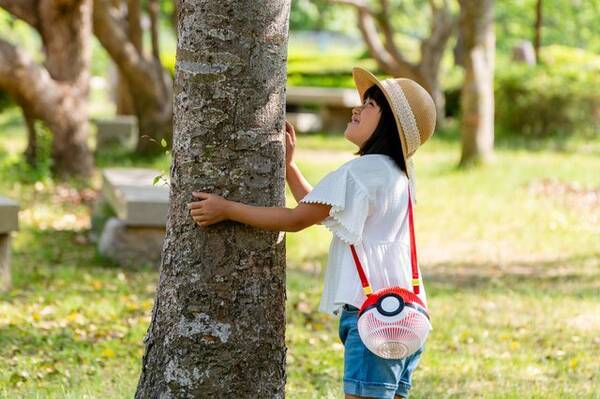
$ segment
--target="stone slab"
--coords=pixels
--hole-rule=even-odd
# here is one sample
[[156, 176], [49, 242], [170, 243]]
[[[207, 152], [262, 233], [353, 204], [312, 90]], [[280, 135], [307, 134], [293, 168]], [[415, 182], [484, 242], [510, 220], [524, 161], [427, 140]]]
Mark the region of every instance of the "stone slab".
[[110, 118], [97, 118], [93, 120], [97, 128], [96, 135], [96, 148], [99, 149], [118, 145], [132, 149], [136, 147], [138, 135], [138, 126], [136, 117], [129, 115], [118, 115]]
[[105, 225], [98, 243], [98, 249], [101, 254], [115, 261], [120, 265], [132, 268], [138, 267], [149, 263], [158, 268], [160, 265], [163, 243], [166, 232], [164, 227], [150, 227], [128, 226], [121, 220], [113, 217], [108, 220]]
[[288, 112], [285, 117], [295, 128], [297, 132], [308, 132], [317, 131], [321, 130], [323, 125], [321, 116], [317, 113], [303, 112]]
[[5, 197], [0, 197], [0, 234], [6, 233], [18, 230], [18, 216], [19, 206], [17, 202], [13, 200], [9, 199]]
[[297, 87], [291, 86], [286, 88], [286, 102], [290, 104], [312, 104], [351, 108], [360, 105], [360, 98], [356, 89], [338, 88], [314, 87]]
[[140, 168], [107, 168], [102, 171], [103, 182], [102, 187], [102, 194], [120, 219], [128, 226], [166, 226], [166, 221], [169, 202], [169, 189], [162, 178], [156, 185], [152, 184], [155, 177], [161, 174], [159, 170]]

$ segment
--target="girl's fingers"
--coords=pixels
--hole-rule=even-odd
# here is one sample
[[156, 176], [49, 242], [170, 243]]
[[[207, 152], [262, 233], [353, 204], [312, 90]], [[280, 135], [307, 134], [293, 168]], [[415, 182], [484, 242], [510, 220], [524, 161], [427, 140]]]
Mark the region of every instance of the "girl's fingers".
[[287, 131], [293, 136], [295, 136], [295, 131], [291, 123], [286, 120], [286, 131]]
[[192, 219], [196, 222], [194, 223], [203, 223], [207, 221], [207, 219], [203, 217], [195, 217]]
[[290, 144], [294, 144], [295, 142], [294, 137], [289, 133], [287, 133], [286, 136], [286, 142], [287, 140]]
[[197, 209], [199, 209], [203, 206], [201, 205], [203, 204], [194, 202], [195, 203], [190, 203], [187, 205], [188, 209], [192, 210]]
[[209, 197], [209, 195], [208, 193], [200, 192], [192, 192], [192, 196], [193, 196], [197, 198], [202, 198], [204, 199]]

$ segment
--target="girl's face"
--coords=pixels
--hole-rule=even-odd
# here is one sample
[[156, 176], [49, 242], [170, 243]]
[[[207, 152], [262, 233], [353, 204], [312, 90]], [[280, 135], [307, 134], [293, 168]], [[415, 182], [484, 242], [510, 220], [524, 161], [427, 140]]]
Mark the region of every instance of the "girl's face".
[[362, 146], [375, 130], [381, 117], [381, 112], [380, 108], [374, 100], [369, 98], [366, 98], [362, 106], [352, 108], [352, 120], [348, 123], [344, 134], [345, 138], [361, 148]]

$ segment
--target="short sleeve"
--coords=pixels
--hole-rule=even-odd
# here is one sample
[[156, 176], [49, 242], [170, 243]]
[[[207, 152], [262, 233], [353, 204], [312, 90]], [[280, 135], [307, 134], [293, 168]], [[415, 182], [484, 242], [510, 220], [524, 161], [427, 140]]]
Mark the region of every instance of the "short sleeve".
[[329, 215], [322, 223], [335, 235], [348, 244], [356, 244], [362, 240], [364, 227], [369, 211], [369, 197], [368, 193], [362, 184], [356, 180], [347, 167], [330, 172], [299, 202], [306, 203], [319, 203], [332, 205]]

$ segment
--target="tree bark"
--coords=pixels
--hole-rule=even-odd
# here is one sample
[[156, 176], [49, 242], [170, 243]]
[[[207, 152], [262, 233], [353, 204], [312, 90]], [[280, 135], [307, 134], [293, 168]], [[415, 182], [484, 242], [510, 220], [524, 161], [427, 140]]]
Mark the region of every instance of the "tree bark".
[[494, 93], [493, 88], [495, 45], [495, 37], [493, 28], [494, 0], [459, 0], [461, 9], [460, 27], [462, 31], [465, 75], [461, 94], [462, 130], [462, 152], [460, 165], [491, 161], [493, 157], [494, 133]]
[[72, 176], [89, 177], [93, 168], [92, 154], [86, 142], [89, 134], [87, 100], [89, 93], [89, 73], [91, 58], [90, 36], [91, 32], [91, 0], [46, 0], [15, 2], [0, 0], [0, 6], [32, 25], [41, 35], [45, 56], [44, 66], [39, 66], [24, 52], [8, 42], [0, 40], [0, 86], [11, 94], [31, 118], [43, 120], [53, 133], [52, 170], [56, 177], [61, 179]]
[[178, 40], [174, 94], [175, 114], [175, 129], [170, 176], [170, 204], [159, 281], [150, 325], [146, 335], [141, 374], [135, 398], [283, 398], [285, 383], [285, 233], [258, 229], [239, 223], [228, 221], [202, 228], [195, 224], [186, 205], [193, 200], [191, 191], [213, 192], [231, 200], [262, 206], [285, 206], [285, 150], [284, 121], [287, 45], [290, 0], [231, 0], [222, 2], [184, 0], [179, 3]]
[[[112, 6], [111, 0], [94, 0], [94, 33], [117, 66], [121, 75], [126, 81], [132, 98], [134, 110], [138, 120], [139, 136], [136, 152], [143, 154], [156, 154], [165, 150], [155, 143], [165, 139], [170, 147], [172, 143], [173, 119], [172, 96], [172, 80], [168, 71], [162, 67], [158, 58], [153, 56], [147, 57], [143, 50], [136, 44], [136, 40], [131, 40], [121, 20], [123, 16], [118, 14], [116, 8]], [[129, 3], [138, 4], [137, 0], [130, 0]]]

